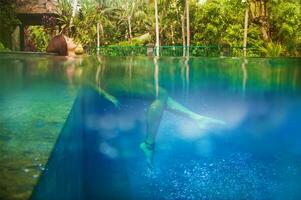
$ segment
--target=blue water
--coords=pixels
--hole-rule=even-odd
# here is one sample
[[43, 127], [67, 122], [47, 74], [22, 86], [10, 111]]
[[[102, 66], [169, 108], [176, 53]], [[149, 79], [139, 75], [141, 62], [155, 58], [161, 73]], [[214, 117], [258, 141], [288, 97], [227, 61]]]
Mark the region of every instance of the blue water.
[[[228, 115], [219, 114], [226, 121], [229, 114], [228, 125], [221, 128], [201, 130], [189, 120], [171, 113], [165, 112], [161, 120], [156, 146], [155, 163], [155, 168], [152, 172], [147, 167], [144, 156], [138, 146], [144, 139], [145, 131], [146, 111], [151, 103], [152, 99], [131, 96], [119, 94], [121, 106], [116, 108], [108, 101], [99, 95], [93, 88], [85, 88], [81, 90], [51, 158], [47, 169], [33, 195], [33, 199], [62, 199], [297, 199], [301, 197], [301, 142], [300, 129], [301, 105], [299, 94], [268, 92], [260, 96], [255, 92], [244, 98], [240, 99], [234, 95], [219, 98], [217, 93], [208, 90], [203, 102], [216, 103], [217, 108], [210, 106], [210, 110], [221, 109]], [[205, 91], [195, 91], [199, 96]], [[193, 101], [198, 101], [195, 96]]]
[[[85, 82], [73, 79], [73, 87], [78, 88], [66, 99], [75, 98], [52, 151], [30, 199], [64, 199], [68, 200], [85, 199], [297, 199], [301, 198], [301, 126], [300, 122], [301, 112], [301, 70], [300, 59], [249, 59], [247, 63], [239, 58], [216, 59], [193, 58], [185, 66], [179, 58], [159, 58], [158, 63], [158, 73], [156, 74], [156, 63], [150, 58], [103, 58], [102, 64], [95, 62], [94, 58], [85, 58], [77, 69], [83, 70], [81, 77]], [[154, 162], [154, 170], [149, 169], [139, 145], [144, 140], [146, 133], [146, 114], [152, 102], [156, 99], [155, 90], [159, 84], [159, 90], [166, 90], [168, 95], [194, 112], [225, 121], [226, 125], [201, 129], [191, 119], [166, 111], [162, 114], [157, 134]], [[40, 91], [50, 94], [50, 90], [65, 91], [59, 81], [67, 79], [59, 72], [49, 74], [49, 80]], [[101, 74], [98, 84], [108, 92], [119, 99], [120, 106], [116, 107], [86, 82], [95, 79], [95, 74]], [[50, 125], [40, 118], [32, 124], [37, 130]], [[59, 95], [45, 96], [45, 102], [58, 101]], [[45, 72], [37, 70], [35, 77], [45, 77]], [[2, 94], [8, 94], [7, 90], [2, 89]], [[61, 107], [52, 110], [60, 112]], [[39, 84], [27, 84], [32, 87]], [[53, 122], [53, 126], [61, 125]]]
[[[211, 133], [205, 136], [192, 138], [186, 138], [174, 127], [176, 123], [181, 123], [181, 119], [167, 114], [163, 116], [158, 138], [154, 171], [148, 170], [142, 153], [138, 147], [143, 138], [144, 126], [143, 113], [149, 102], [137, 99], [122, 99], [124, 105], [117, 109], [91, 89], [84, 89], [78, 97], [49, 162], [47, 170], [41, 180], [34, 194], [33, 199], [65, 199], [238, 199], [298, 199], [300, 195], [301, 165], [300, 150], [299, 120], [301, 115], [300, 108], [288, 108], [298, 112], [287, 115], [281, 124], [277, 124], [273, 131], [265, 131], [264, 135], [258, 131], [259, 123], [252, 112], [238, 127]], [[270, 108], [265, 108], [265, 112], [258, 113], [262, 119], [267, 117], [267, 111], [276, 115]], [[89, 120], [96, 121], [105, 120], [102, 127], [95, 124]], [[127, 115], [135, 113], [137, 118]], [[261, 106], [258, 101], [254, 108]], [[253, 124], [257, 121], [257, 126]]]

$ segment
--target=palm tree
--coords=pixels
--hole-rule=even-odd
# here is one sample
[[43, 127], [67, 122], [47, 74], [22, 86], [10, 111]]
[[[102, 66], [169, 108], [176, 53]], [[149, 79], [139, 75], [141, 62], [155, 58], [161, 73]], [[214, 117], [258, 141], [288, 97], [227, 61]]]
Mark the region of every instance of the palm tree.
[[189, 53], [190, 39], [190, 21], [189, 6], [189, 0], [187, 0], [185, 1], [186, 13], [186, 28], [187, 34], [186, 32], [187, 38], [186, 43], [187, 47], [186, 51], [187, 50], [186, 56], [189, 57]]
[[159, 43], [160, 45], [159, 38], [159, 27], [158, 12], [158, 5], [157, 0], [155, 0], [155, 26], [156, 36], [155, 51], [156, 54], [154, 55], [159, 56]]
[[[81, 30], [82, 33], [77, 35], [82, 38], [81, 39], [82, 45], [95, 45], [95, 36], [97, 36], [97, 47], [99, 47], [101, 43], [105, 43], [104, 38], [105, 36], [104, 31], [104, 27], [107, 26], [112, 26], [110, 19], [110, 16], [114, 13], [113, 11], [117, 10], [110, 4], [102, 4], [103, 2], [95, 0], [80, 0], [80, 3], [81, 13], [84, 17], [86, 23], [83, 23], [81, 18], [79, 17], [75, 17], [75, 24], [77, 21], [77, 30]], [[86, 36], [89, 35], [89, 37]]]
[[185, 49], [186, 45], [186, 41], [185, 28], [185, 20], [186, 10], [184, 9], [183, 15], [181, 17], [181, 23], [182, 37], [183, 53], [183, 57], [185, 57], [186, 53], [185, 53], [186, 51], [186, 47]]
[[129, 0], [123, 1], [125, 0], [118, 0], [120, 1], [116, 1], [117, 7], [119, 10], [120, 8], [121, 13], [120, 17], [119, 22], [123, 24], [126, 24], [127, 28], [127, 33], [130, 43], [132, 43], [133, 34], [132, 33], [132, 24], [133, 16], [135, 12], [139, 6], [139, 1], [137, 0]]
[[247, 55], [247, 42], [248, 26], [248, 20], [249, 6], [247, 1], [248, 0], [243, 0], [243, 2], [245, 1], [246, 6], [245, 13], [244, 29], [244, 33], [243, 46], [243, 52], [245, 58]]

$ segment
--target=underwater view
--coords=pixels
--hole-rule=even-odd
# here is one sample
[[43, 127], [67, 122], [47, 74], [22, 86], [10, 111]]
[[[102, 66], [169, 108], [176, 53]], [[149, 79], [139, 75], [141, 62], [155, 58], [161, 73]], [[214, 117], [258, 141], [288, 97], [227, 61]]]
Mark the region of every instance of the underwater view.
[[132, 57], [85, 56], [68, 59], [64, 57], [39, 55], [0, 54], [0, 199], [11, 200], [19, 200], [28, 199], [37, 200], [124, 199], [301, 199], [301, 58], [228, 58]]

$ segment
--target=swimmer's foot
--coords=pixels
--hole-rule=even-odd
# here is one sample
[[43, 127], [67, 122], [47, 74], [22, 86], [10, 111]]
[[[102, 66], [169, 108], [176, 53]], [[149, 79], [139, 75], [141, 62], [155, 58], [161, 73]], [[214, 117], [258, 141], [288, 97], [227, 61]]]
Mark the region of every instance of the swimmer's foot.
[[140, 149], [143, 151], [146, 158], [147, 164], [150, 170], [153, 170], [154, 169], [153, 164], [153, 160], [154, 148], [154, 144], [151, 144], [147, 142], [142, 142], [140, 145]]
[[213, 127], [214, 126], [224, 126], [227, 124], [224, 121], [215, 119], [213, 118], [203, 116], [199, 116], [195, 118], [195, 120], [200, 129], [204, 129]]

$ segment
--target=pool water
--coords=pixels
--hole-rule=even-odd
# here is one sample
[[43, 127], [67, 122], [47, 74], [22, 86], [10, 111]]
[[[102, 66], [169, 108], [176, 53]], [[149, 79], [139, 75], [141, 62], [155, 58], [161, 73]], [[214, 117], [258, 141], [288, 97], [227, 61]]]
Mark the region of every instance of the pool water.
[[[67, 60], [52, 57], [30, 56], [0, 56], [0, 184], [0, 197], [4, 199], [135, 199], [299, 199], [301, 195], [301, 64], [301, 59], [297, 58], [286, 59], [280, 58], [251, 58], [246, 60], [237, 58], [193, 58], [186, 60], [180, 58], [164, 57], [157, 59], [149, 57], [89, 57]], [[224, 121], [225, 125], [199, 127], [194, 121], [178, 113], [169, 112], [167, 108], [161, 117], [157, 133], [154, 160], [154, 169], [150, 170], [147, 166], [144, 155], [138, 146], [146, 137], [148, 112], [153, 102], [160, 97], [161, 92], [166, 94], [193, 112]]]

